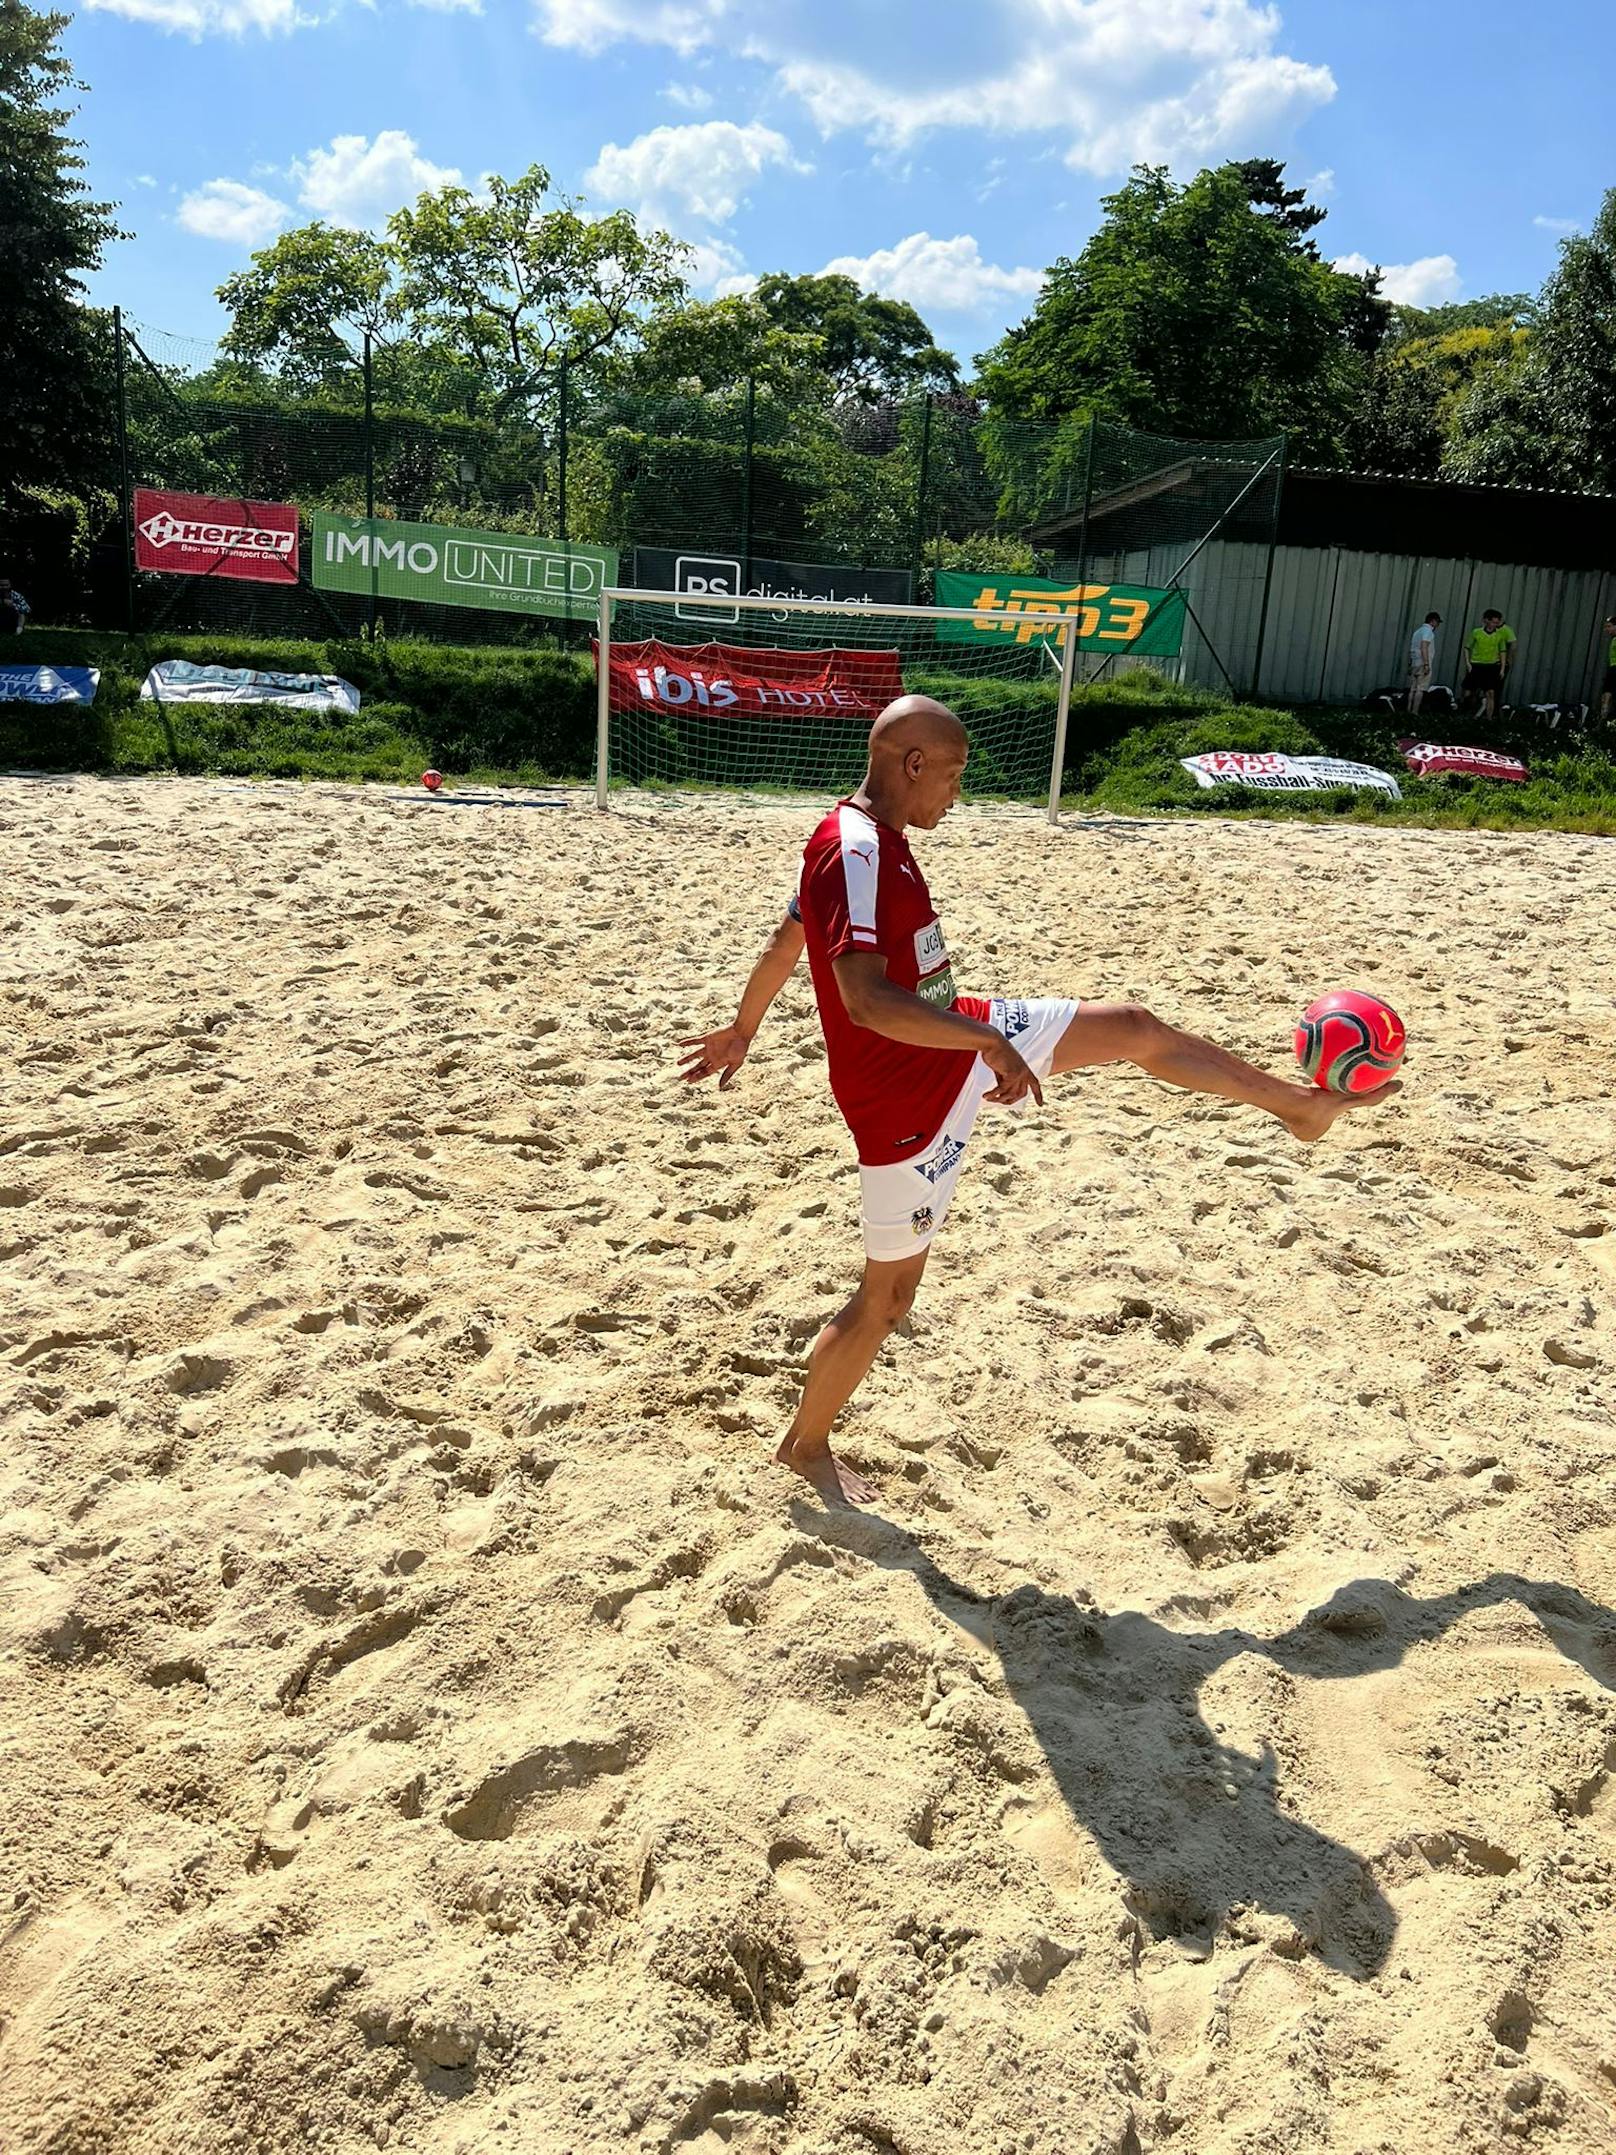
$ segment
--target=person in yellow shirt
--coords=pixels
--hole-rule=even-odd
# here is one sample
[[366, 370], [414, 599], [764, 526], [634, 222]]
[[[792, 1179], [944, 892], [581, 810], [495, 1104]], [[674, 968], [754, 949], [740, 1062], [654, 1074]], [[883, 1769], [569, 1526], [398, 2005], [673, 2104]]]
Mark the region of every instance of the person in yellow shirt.
[[1489, 608], [1484, 611], [1481, 626], [1470, 631], [1467, 649], [1469, 668], [1465, 685], [1466, 695], [1482, 695], [1484, 715], [1491, 721], [1497, 718], [1504, 684], [1513, 661], [1516, 632], [1505, 623], [1500, 610]]
[[1616, 615], [1609, 615], [1604, 622], [1604, 632], [1609, 640], [1607, 647], [1607, 664], [1603, 678], [1600, 710], [1602, 722], [1608, 724], [1616, 713]]

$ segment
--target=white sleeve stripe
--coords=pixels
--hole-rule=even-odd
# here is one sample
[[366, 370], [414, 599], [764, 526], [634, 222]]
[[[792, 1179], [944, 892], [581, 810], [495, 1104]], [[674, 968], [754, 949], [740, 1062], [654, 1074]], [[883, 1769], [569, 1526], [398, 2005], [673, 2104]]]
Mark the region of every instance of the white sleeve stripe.
[[876, 943], [876, 910], [879, 846], [879, 833], [873, 821], [857, 809], [844, 805], [839, 812], [840, 856], [846, 887], [850, 928], [855, 940]]

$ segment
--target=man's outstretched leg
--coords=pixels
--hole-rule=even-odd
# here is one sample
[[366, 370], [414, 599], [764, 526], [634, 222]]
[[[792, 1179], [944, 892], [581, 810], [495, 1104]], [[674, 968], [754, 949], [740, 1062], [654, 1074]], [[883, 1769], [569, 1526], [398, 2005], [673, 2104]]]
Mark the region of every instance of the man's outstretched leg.
[[880, 1493], [868, 1480], [832, 1454], [829, 1439], [834, 1420], [867, 1373], [884, 1342], [910, 1309], [929, 1253], [924, 1250], [914, 1258], [892, 1263], [867, 1261], [863, 1278], [853, 1297], [827, 1324], [810, 1350], [807, 1376], [797, 1412], [774, 1458], [805, 1477], [827, 1502], [868, 1503]]
[[1387, 1099], [1402, 1089], [1395, 1080], [1366, 1094], [1346, 1095], [1280, 1079], [1198, 1036], [1173, 1028], [1137, 1004], [1084, 1004], [1066, 1028], [1055, 1050], [1053, 1072], [1123, 1060], [1176, 1087], [1251, 1105], [1276, 1117], [1299, 1139], [1310, 1142], [1322, 1136], [1340, 1115]]

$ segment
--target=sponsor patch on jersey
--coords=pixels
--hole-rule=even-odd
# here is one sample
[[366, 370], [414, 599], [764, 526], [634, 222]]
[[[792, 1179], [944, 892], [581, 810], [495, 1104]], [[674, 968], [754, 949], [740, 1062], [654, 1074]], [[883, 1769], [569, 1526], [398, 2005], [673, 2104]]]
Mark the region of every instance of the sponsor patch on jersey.
[[956, 998], [956, 994], [951, 967], [945, 966], [943, 970], [918, 983], [915, 992], [922, 999], [943, 1008], [951, 1007]]
[[914, 944], [917, 973], [923, 976], [947, 962], [947, 954], [940, 921], [935, 918], [915, 933]]

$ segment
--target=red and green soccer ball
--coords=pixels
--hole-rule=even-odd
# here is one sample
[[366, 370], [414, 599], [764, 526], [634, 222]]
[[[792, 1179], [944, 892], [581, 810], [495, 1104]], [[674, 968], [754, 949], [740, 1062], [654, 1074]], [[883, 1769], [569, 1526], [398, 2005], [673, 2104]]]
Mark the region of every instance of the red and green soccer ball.
[[1402, 1063], [1407, 1034], [1400, 1018], [1383, 1000], [1361, 991], [1341, 990], [1321, 996], [1304, 1011], [1295, 1031], [1295, 1051], [1305, 1073], [1317, 1086], [1343, 1093], [1362, 1094], [1377, 1090], [1394, 1076]]

